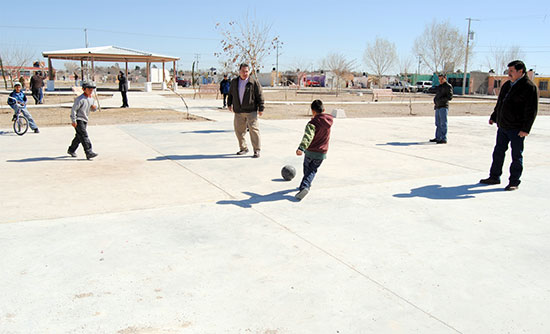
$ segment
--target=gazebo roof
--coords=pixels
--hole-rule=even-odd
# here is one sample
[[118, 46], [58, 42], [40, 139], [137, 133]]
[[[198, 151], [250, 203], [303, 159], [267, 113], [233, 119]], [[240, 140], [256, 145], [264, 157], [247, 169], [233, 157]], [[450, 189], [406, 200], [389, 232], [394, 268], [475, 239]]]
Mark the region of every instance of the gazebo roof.
[[43, 56], [52, 59], [79, 60], [107, 61], [108, 62], [166, 62], [179, 60], [179, 57], [174, 57], [155, 54], [143, 51], [134, 50], [115, 46], [103, 46], [101, 47], [97, 47], [73, 49], [53, 51], [46, 51], [42, 53]]

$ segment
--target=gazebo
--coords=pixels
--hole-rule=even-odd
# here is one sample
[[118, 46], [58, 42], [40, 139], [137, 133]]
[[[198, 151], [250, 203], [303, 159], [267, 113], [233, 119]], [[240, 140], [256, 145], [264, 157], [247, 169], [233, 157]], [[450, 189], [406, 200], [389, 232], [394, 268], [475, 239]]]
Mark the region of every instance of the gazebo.
[[[75, 49], [52, 51], [47, 51], [42, 53], [43, 57], [48, 58], [49, 78], [53, 77], [52, 59], [73, 60], [81, 62], [81, 73], [83, 78], [83, 66], [85, 60], [91, 62], [91, 69], [94, 74], [94, 62], [125, 62], [125, 67], [126, 77], [128, 74], [128, 63], [133, 62], [146, 63], [147, 79], [145, 90], [149, 92], [152, 88], [150, 69], [151, 63], [157, 63], [162, 62], [163, 76], [163, 88], [166, 82], [165, 73], [165, 62], [173, 62], [174, 76], [176, 75], [176, 61], [180, 59], [177, 57], [166, 56], [157, 54], [114, 46], [96, 47]], [[54, 81], [49, 79], [47, 90], [54, 90]]]

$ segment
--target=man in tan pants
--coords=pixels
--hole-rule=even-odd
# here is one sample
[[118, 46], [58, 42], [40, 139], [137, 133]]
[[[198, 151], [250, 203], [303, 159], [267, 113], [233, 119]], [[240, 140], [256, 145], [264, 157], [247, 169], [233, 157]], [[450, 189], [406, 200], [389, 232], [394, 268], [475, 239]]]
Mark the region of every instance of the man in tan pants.
[[258, 115], [262, 116], [264, 108], [264, 101], [261, 86], [258, 81], [249, 75], [249, 65], [245, 64], [241, 64], [239, 70], [239, 76], [231, 81], [229, 93], [227, 102], [228, 110], [234, 112], [234, 128], [239, 144], [239, 150], [236, 154], [241, 156], [249, 152], [245, 138], [246, 130], [249, 129], [251, 139], [254, 152], [253, 158], [260, 158], [261, 143], [258, 122]]

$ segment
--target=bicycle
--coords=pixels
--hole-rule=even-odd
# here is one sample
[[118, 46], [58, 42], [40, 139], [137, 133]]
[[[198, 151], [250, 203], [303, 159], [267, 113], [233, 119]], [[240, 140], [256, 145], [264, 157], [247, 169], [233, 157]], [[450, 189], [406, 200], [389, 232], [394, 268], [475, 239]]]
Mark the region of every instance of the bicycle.
[[15, 100], [18, 107], [16, 108], [15, 109], [15, 113], [12, 119], [14, 132], [18, 135], [22, 136], [23, 135], [28, 131], [29, 126], [29, 122], [27, 118], [22, 114], [20, 110], [23, 108], [25, 108], [26, 104], [21, 102], [10, 96], [7, 98]]

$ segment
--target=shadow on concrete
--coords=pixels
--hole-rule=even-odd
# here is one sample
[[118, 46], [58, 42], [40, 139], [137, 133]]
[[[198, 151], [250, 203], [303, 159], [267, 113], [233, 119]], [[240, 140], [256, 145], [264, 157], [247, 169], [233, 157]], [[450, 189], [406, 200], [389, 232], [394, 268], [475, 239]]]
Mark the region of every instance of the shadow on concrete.
[[485, 187], [488, 185], [480, 184], [468, 184], [470, 185], [465, 185], [450, 187], [444, 187], [440, 185], [432, 185], [411, 189], [410, 193], [406, 194], [395, 194], [392, 196], [400, 198], [422, 197], [435, 200], [449, 200], [462, 199], [475, 198], [474, 194], [477, 194], [502, 191], [502, 188], [478, 189], [476, 188]]
[[0, 135], [4, 136], [9, 135], [16, 135], [15, 132], [7, 131], [0, 131]]
[[146, 161], [153, 161], [176, 160], [191, 160], [212, 159], [228, 159], [247, 158], [251, 158], [251, 156], [240, 155], [240, 156], [233, 154], [220, 154], [208, 155], [198, 154], [196, 155], [171, 155], [161, 156], [154, 158], [149, 159]]
[[387, 142], [389, 143], [381, 144], [376, 144], [376, 146], [405, 146], [424, 145], [434, 145], [437, 143], [427, 142]]
[[272, 202], [276, 201], [287, 200], [293, 202], [299, 202], [294, 196], [286, 195], [290, 192], [296, 191], [296, 188], [284, 190], [264, 195], [248, 192], [243, 192], [243, 194], [248, 195], [250, 198], [242, 200], [222, 200], [215, 203], [223, 205], [230, 204], [235, 205], [244, 208], [251, 208], [253, 204], [256, 204], [264, 202]]
[[271, 181], [276, 182], [288, 182], [292, 180], [286, 180], [281, 177], [282, 178], [276, 178], [271, 180]]
[[184, 131], [180, 133], [185, 134], [209, 134], [218, 133], [222, 133], [235, 132], [232, 130], [197, 130], [195, 131]]
[[25, 162], [33, 162], [50, 161], [54, 161], [65, 160], [65, 161], [70, 158], [70, 160], [74, 161], [79, 160], [83, 160], [81, 159], [75, 159], [67, 155], [68, 156], [48, 157], [40, 157], [28, 158], [16, 160], [6, 160], [6, 162], [20, 162], [18, 163]]

